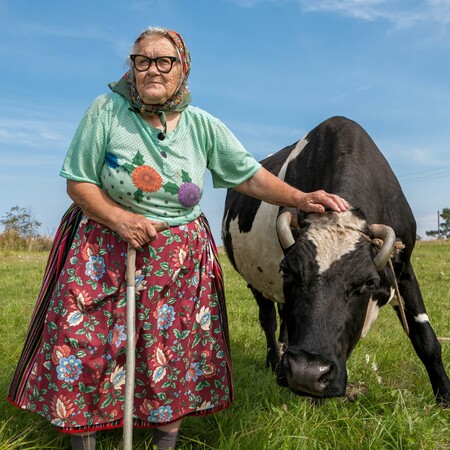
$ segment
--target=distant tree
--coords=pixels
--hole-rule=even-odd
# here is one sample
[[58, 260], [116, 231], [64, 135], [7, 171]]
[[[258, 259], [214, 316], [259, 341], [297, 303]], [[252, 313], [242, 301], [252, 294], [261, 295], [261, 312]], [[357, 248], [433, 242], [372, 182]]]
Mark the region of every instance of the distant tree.
[[443, 221], [439, 223], [439, 228], [438, 230], [434, 230], [426, 231], [426, 235], [432, 237], [439, 237], [443, 239], [449, 239], [450, 237], [450, 208], [443, 208], [442, 213], [438, 214], [442, 220]]
[[32, 210], [17, 206], [13, 206], [10, 211], [6, 213], [0, 221], [4, 228], [4, 233], [15, 234], [25, 239], [35, 238], [39, 236], [38, 230], [42, 224], [32, 216]]

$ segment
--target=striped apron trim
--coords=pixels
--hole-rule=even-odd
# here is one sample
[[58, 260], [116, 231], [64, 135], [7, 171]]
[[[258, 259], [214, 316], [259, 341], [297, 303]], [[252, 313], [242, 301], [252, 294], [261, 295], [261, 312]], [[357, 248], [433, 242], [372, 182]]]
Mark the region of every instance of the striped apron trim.
[[52, 245], [45, 270], [42, 285], [31, 319], [25, 343], [17, 366], [8, 390], [7, 399], [17, 406], [21, 401], [25, 385], [32, 369], [37, 350], [41, 342], [44, 323], [49, 303], [57, 280], [66, 258], [81, 219], [82, 213], [81, 209], [74, 204], [72, 204], [63, 216]]

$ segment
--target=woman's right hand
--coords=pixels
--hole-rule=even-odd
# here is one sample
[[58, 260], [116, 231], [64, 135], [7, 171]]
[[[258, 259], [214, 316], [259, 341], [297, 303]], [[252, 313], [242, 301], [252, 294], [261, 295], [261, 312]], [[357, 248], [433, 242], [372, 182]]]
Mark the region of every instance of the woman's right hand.
[[67, 180], [67, 191], [72, 200], [80, 207], [87, 216], [95, 221], [104, 225], [116, 232], [134, 248], [139, 250], [143, 245], [157, 238], [157, 232], [153, 224], [153, 222], [141, 215], [130, 212], [124, 210], [115, 202], [98, 186], [92, 183]]
[[115, 228], [112, 228], [135, 249], [140, 249], [147, 243], [156, 239], [157, 237], [157, 232], [153, 224], [153, 222], [141, 215], [125, 211], [122, 210], [122, 214], [118, 217]]

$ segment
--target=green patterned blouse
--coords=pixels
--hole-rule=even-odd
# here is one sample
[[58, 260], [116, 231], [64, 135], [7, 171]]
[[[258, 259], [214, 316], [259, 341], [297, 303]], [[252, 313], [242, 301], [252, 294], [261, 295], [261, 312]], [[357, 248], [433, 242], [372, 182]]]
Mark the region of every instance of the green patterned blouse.
[[168, 132], [164, 140], [158, 140], [159, 131], [145, 122], [140, 115], [130, 111], [128, 102], [116, 92], [99, 96], [87, 110], [76, 132], [65, 159], [60, 175], [71, 180], [89, 182], [101, 187], [110, 197], [124, 208], [157, 221], [165, 220], [171, 225], [178, 225], [190, 222], [201, 214], [200, 201], [202, 195], [206, 168], [211, 171], [214, 187], [229, 188], [240, 184], [259, 171], [260, 165], [244, 148], [234, 135], [217, 119], [197, 107], [189, 106], [182, 113], [176, 129]]

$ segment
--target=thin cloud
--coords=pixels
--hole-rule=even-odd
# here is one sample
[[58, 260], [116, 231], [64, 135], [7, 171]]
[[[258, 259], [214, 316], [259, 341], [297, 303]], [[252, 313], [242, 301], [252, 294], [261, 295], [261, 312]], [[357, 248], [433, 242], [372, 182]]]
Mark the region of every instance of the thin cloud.
[[241, 7], [246, 8], [254, 7], [255, 6], [262, 3], [268, 3], [266, 2], [272, 3], [276, 3], [278, 4], [283, 2], [286, 3], [290, 1], [291, 0], [232, 0], [233, 3]]
[[286, 127], [287, 126], [273, 126], [262, 124], [251, 123], [245, 122], [225, 121], [226, 124], [244, 145], [247, 150], [258, 160], [265, 158], [269, 155], [274, 153], [286, 146], [291, 144], [297, 141], [305, 135], [307, 131], [303, 129]]
[[9, 180], [13, 180], [18, 178], [25, 179], [35, 179], [49, 175], [53, 177], [57, 176], [63, 163], [64, 155], [64, 151], [60, 152], [54, 152], [46, 154], [42, 152], [28, 152], [25, 159], [23, 153], [17, 152], [10, 150], [7, 153], [0, 150], [0, 154], [2, 161], [2, 166], [3, 172], [1, 175], [1, 180], [3, 183]]
[[389, 0], [368, 0], [364, 1], [358, 0], [298, 0], [306, 12], [336, 12], [346, 16], [372, 21], [381, 18], [390, 18], [391, 14], [387, 11], [382, 9], [381, 6], [389, 2]]
[[280, 126], [280, 127], [263, 124], [249, 123], [233, 122], [227, 121], [227, 125], [237, 134], [244, 134], [249, 137], [254, 138], [263, 136], [267, 139], [279, 138], [290, 139], [295, 138], [299, 139], [307, 132], [304, 130]]
[[67, 148], [73, 133], [73, 124], [71, 123], [54, 120], [55, 121], [29, 120], [20, 120], [0, 118], [0, 148], [7, 145], [22, 146], [26, 148]]
[[114, 48], [115, 52], [121, 56], [126, 55], [131, 45], [126, 39], [120, 37], [117, 31], [108, 30], [107, 28], [101, 28], [94, 24], [84, 24], [76, 27], [72, 27], [65, 25], [52, 25], [33, 22], [20, 22], [15, 20], [11, 20], [0, 27], [0, 35], [8, 35], [16, 39], [20, 36], [34, 36], [36, 39], [44, 37], [55, 39], [74, 39], [105, 42]]
[[445, 24], [450, 24], [450, 4], [449, 0], [429, 0], [425, 3], [427, 3], [429, 7], [429, 15], [431, 20]]
[[370, 82], [348, 91], [343, 92], [331, 98], [330, 97], [330, 101], [339, 102], [346, 98], [353, 97], [363, 92], [368, 91], [374, 88], [376, 84], [377, 83], [371, 82]]
[[[429, 23], [440, 24], [445, 26], [450, 24], [450, 0], [420, 0], [416, 1], [406, 0], [296, 0], [305, 12], [334, 13], [347, 17], [368, 21], [372, 21], [383, 20], [392, 23], [397, 29], [407, 28], [422, 23]], [[230, 0], [235, 4], [241, 7], [246, 8], [254, 7], [262, 3], [274, 3], [278, 0]], [[282, 0], [286, 2], [290, 0]]]
[[414, 144], [401, 143], [393, 141], [389, 141], [382, 138], [375, 138], [375, 141], [388, 160], [397, 166], [402, 168], [402, 175], [411, 173], [409, 168], [413, 166], [422, 168], [422, 170], [444, 166], [448, 166], [450, 162], [449, 158], [445, 150], [438, 144], [434, 146], [431, 142], [426, 146]]
[[435, 23], [446, 25], [450, 23], [450, 2], [447, 0], [428, 0], [411, 3], [410, 1], [398, 0], [298, 0], [305, 12], [334, 12], [344, 16], [367, 21], [385, 20], [392, 23], [398, 28], [406, 28], [417, 24], [426, 22]]
[[111, 36], [104, 32], [97, 26], [82, 25], [78, 27], [70, 27], [62, 25], [52, 25], [39, 23], [14, 21], [2, 25], [1, 34], [8, 34], [32, 36], [44, 36], [64, 38], [94, 39], [99, 40], [109, 40]]

